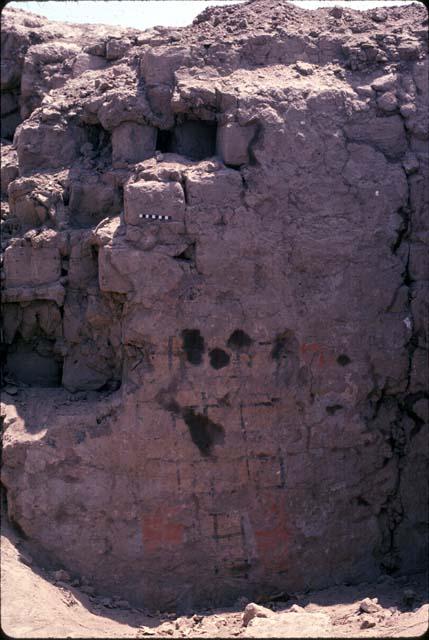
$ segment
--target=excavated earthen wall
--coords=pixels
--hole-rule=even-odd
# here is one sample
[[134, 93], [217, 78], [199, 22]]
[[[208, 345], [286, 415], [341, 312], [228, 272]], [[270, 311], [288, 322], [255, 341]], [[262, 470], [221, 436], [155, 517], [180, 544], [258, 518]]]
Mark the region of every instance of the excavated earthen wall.
[[239, 6], [207, 9], [190, 28], [141, 31], [56, 24], [7, 7], [2, 16], [2, 51], [6, 70], [2, 80], [2, 217], [3, 352], [5, 372], [3, 472], [10, 518], [44, 561], [88, 579], [101, 593], [119, 593], [136, 604], [171, 610], [232, 602], [234, 598], [374, 579], [381, 574], [421, 571], [427, 558], [427, 251], [428, 155], [427, 12], [422, 4], [363, 12], [337, 8], [307, 12], [282, 1], [257, 0]]

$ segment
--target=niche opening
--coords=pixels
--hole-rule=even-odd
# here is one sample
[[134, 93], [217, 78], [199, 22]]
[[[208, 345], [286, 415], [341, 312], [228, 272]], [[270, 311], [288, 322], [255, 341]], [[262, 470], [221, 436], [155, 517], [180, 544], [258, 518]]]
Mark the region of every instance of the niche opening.
[[163, 153], [176, 153], [197, 161], [209, 158], [216, 155], [216, 145], [217, 127], [216, 123], [201, 121], [194, 121], [190, 120], [182, 123], [169, 130], [158, 130], [156, 149]]

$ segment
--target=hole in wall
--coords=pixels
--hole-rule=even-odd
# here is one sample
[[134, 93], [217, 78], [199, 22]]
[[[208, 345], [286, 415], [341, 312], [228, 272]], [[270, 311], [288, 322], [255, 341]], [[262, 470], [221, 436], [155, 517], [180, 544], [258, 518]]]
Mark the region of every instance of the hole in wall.
[[209, 352], [210, 361], [210, 365], [215, 369], [220, 369], [229, 365], [230, 361], [230, 357], [228, 353], [223, 350], [219, 348], [215, 348]]
[[228, 339], [227, 346], [232, 349], [239, 350], [248, 348], [253, 342], [249, 335], [241, 329], [235, 329]]
[[326, 407], [326, 411], [329, 415], [333, 415], [338, 411], [342, 409], [344, 407], [341, 405], [332, 405]]
[[1, 138], [10, 142], [12, 142], [16, 129], [22, 121], [19, 104], [20, 104], [20, 93], [19, 89], [15, 88], [2, 94], [1, 107]]
[[211, 122], [193, 120], [189, 120], [177, 125], [172, 129], [168, 130], [158, 130], [157, 137], [156, 149], [163, 153], [174, 153], [182, 155], [194, 160], [202, 160], [216, 155], [216, 147], [217, 125]]
[[156, 150], [163, 153], [167, 153], [172, 152], [172, 130], [164, 130], [158, 129], [157, 131]]
[[202, 357], [205, 350], [205, 345], [203, 336], [201, 336], [200, 331], [196, 329], [186, 329], [182, 331], [183, 347], [186, 354], [187, 361], [194, 365], [200, 365], [202, 362]]
[[99, 124], [92, 125], [83, 125], [85, 134], [86, 142], [82, 147], [86, 156], [94, 160], [99, 159], [105, 160], [106, 162], [111, 163], [112, 161], [112, 150], [111, 133], [106, 130]]
[[174, 259], [178, 261], [185, 262], [192, 264], [195, 262], [196, 247], [196, 243], [195, 242], [188, 245], [188, 246], [185, 250], [178, 254], [174, 256]]
[[342, 366], [346, 366], [351, 363], [351, 359], [345, 354], [340, 354], [337, 359], [337, 363]]
[[44, 387], [57, 387], [61, 386], [62, 373], [62, 362], [53, 352], [54, 341], [47, 340], [27, 342], [19, 338], [8, 349], [5, 365], [5, 373], [17, 381], [31, 386]]
[[183, 155], [195, 160], [201, 160], [212, 157], [216, 154], [216, 140], [217, 128], [216, 124], [202, 121], [187, 121], [175, 127], [174, 138], [176, 149], [176, 153]]

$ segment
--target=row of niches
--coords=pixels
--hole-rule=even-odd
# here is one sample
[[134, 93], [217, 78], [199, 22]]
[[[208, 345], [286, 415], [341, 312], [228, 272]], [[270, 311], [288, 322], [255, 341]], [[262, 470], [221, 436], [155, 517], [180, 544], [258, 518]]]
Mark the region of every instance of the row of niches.
[[211, 121], [193, 120], [180, 120], [173, 128], [165, 130], [134, 122], [123, 122], [110, 133], [98, 125], [84, 125], [84, 142], [80, 148], [81, 154], [90, 161], [102, 162], [106, 165], [122, 163], [135, 164], [155, 156], [156, 152], [177, 154], [193, 161], [199, 161], [217, 156], [229, 167], [238, 167], [251, 161], [250, 146], [255, 133], [255, 127], [242, 127], [235, 123], [231, 123], [219, 126]]
[[21, 387], [41, 387], [45, 388], [64, 387], [70, 391], [74, 392], [82, 390], [105, 391], [115, 391], [121, 386], [120, 374], [101, 359], [99, 363], [94, 362], [94, 353], [89, 358], [84, 348], [74, 347], [65, 357], [58, 348], [56, 341], [45, 337], [35, 336], [28, 340], [19, 337], [1, 353], [2, 385], [9, 384], [17, 385]]
[[[71, 163], [67, 179], [62, 175], [63, 167], [57, 166], [55, 174], [47, 172], [48, 167], [30, 171], [29, 175], [22, 171], [21, 162], [13, 168], [9, 181], [4, 187], [8, 194], [10, 213], [7, 223], [10, 233], [14, 233], [21, 227], [23, 231], [44, 225], [48, 227], [59, 228], [66, 226], [81, 228], [94, 227], [102, 218], [118, 215], [123, 208], [122, 186], [110, 169], [121, 168], [129, 171], [131, 166], [154, 157], [171, 153], [196, 162], [209, 158], [221, 159], [226, 167], [234, 169], [251, 162], [251, 146], [256, 134], [256, 126], [243, 127], [235, 123], [221, 124], [198, 120], [183, 120], [170, 130], [163, 130], [144, 124], [125, 122], [116, 127], [111, 133], [98, 124], [80, 126], [77, 135], [79, 144], [75, 158]], [[24, 163], [29, 159], [24, 154]]]

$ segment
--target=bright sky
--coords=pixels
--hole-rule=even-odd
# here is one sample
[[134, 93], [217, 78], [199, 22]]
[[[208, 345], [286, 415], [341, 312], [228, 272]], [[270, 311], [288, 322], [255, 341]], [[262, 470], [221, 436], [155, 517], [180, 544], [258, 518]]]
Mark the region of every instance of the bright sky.
[[[82, 0], [72, 1], [64, 0], [50, 1], [39, 1], [9, 2], [8, 6], [21, 8], [46, 17], [53, 20], [80, 23], [98, 23], [118, 25], [144, 29], [158, 25], [171, 26], [187, 26], [206, 6], [214, 6], [234, 4], [244, 0], [115, 0]], [[403, 4], [409, 4], [411, 0], [290, 0], [295, 4], [304, 8], [312, 9], [322, 6], [347, 6], [356, 9], [364, 10], [378, 6], [397, 6]]]

